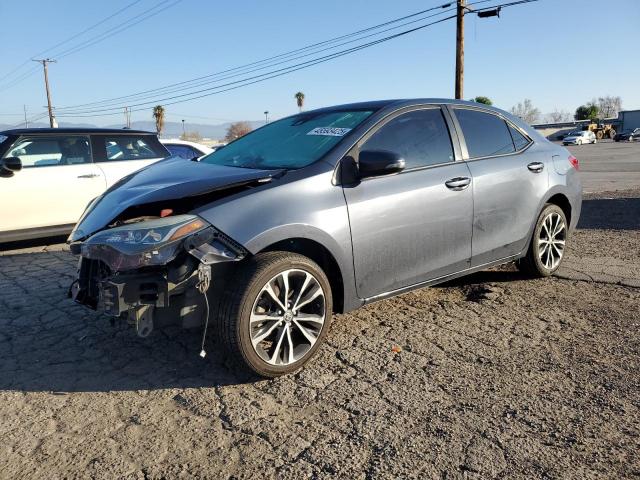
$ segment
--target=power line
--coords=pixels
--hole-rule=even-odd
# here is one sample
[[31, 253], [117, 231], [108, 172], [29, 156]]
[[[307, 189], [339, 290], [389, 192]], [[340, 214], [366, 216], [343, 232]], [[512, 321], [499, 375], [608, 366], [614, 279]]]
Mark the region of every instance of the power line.
[[[226, 73], [234, 72], [266, 63], [268, 64], [252, 70], [243, 72], [223, 78], [224, 79], [270, 67], [278, 64], [287, 63], [286, 61], [282, 61], [275, 63], [272, 61], [292, 56], [304, 51], [316, 48], [381, 28], [382, 27], [395, 23], [433, 11], [449, 7], [452, 3], [448, 3], [426, 9], [350, 33], [312, 44], [264, 59], [210, 74], [148, 90], [141, 91], [133, 94], [87, 103], [61, 107], [61, 109], [71, 109], [109, 103], [114, 103], [120, 100], [129, 100], [150, 93], [159, 92], [183, 85], [221, 76]], [[393, 29], [439, 15], [446, 12], [439, 12], [438, 14], [432, 15], [416, 20], [354, 40], [318, 50], [314, 53], [297, 56], [288, 60], [291, 61], [298, 59], [333, 48], [389, 31]], [[203, 82], [191, 86], [194, 87], [206, 84], [208, 82]], [[450, 9], [446, 11], [451, 11], [455, 9]]]
[[[157, 103], [161, 103], [166, 106], [202, 98], [233, 90], [281, 76], [312, 66], [379, 44], [456, 17], [456, 14], [429, 23], [350, 48], [283, 68], [209, 88], [164, 98], [157, 98], [150, 101], [133, 104], [132, 107], [140, 107]], [[118, 114], [122, 107], [115, 107], [111, 108], [102, 108], [79, 110], [75, 112], [61, 112], [59, 116], [76, 117], [91, 117]], [[476, 10], [481, 11], [533, 2], [538, 0], [520, 0]], [[147, 108], [137, 108], [130, 111], [143, 111]], [[473, 4], [485, 3], [490, 0], [481, 0]], [[448, 7], [448, 3], [438, 8]], [[111, 112], [116, 109], [119, 112]]]
[[[164, 0], [158, 4], [125, 21], [121, 24], [111, 28], [97, 35], [58, 53], [55, 57], [62, 58], [71, 55], [103, 41], [136, 25], [144, 21], [181, 2], [183, 0], [176, 0], [164, 7], [160, 8], [172, 0]], [[60, 46], [65, 44], [113, 18], [143, 0], [136, 0], [114, 13], [79, 33], [35, 55], [39, 55], [45, 52], [50, 52]], [[37, 69], [32, 69], [19, 77], [0, 87], [0, 91], [6, 90], [20, 83], [25, 79], [34, 74]], [[0, 78], [0, 80], [6, 78], [30, 62], [25, 60], [21, 65], [4, 76]]]
[[[50, 51], [75, 39], [110, 20], [124, 11], [143, 0], [135, 0], [114, 13], [96, 23], [58, 43], [51, 47], [32, 55], [32, 57], [35, 57], [43, 55]], [[0, 77], [0, 82], [29, 63], [30, 60], [25, 60], [23, 63], [8, 73]]]
[[[161, 6], [169, 2], [171, 0], [164, 0], [155, 6], [128, 20], [125, 24], [110, 29], [84, 43], [68, 49], [58, 54], [57, 57], [62, 58], [77, 52], [101, 42], [150, 18], [168, 9], [181, 2], [183, 0], [176, 0], [163, 8], [157, 9]], [[130, 22], [139, 18], [136, 22], [130, 23]]]
[[[334, 53], [262, 74], [218, 86], [197, 91], [142, 103], [131, 105], [140, 107], [144, 105], [150, 105], [156, 103], [161, 103], [165, 106], [202, 98], [222, 93], [278, 77], [344, 56], [355, 52], [408, 34], [445, 21], [456, 17], [453, 15], [420, 26], [360, 45]], [[65, 112], [59, 116], [80, 117], [88, 117], [110, 115], [115, 113], [105, 113], [114, 109], [111, 108], [107, 109], [100, 109], [78, 113], [79, 114]], [[145, 108], [138, 108], [131, 111], [141, 111], [146, 110]], [[176, 100], [187, 96], [191, 98], [181, 100]], [[100, 115], [90, 114], [92, 113], [101, 113]], [[210, 91], [218, 90], [214, 92]]]

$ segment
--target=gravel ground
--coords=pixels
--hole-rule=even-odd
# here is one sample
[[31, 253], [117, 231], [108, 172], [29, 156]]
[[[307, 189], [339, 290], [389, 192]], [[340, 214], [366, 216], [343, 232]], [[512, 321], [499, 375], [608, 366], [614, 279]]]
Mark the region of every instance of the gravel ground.
[[640, 289], [631, 285], [640, 278], [640, 190], [590, 196], [585, 202], [582, 220], [566, 262], [572, 266], [555, 278], [534, 281], [523, 278], [510, 266], [481, 273], [443, 286], [417, 291], [335, 318], [326, 344], [314, 361], [297, 374], [268, 382], [239, 377], [226, 369], [212, 342], [206, 360], [199, 359], [199, 334], [170, 329], [156, 332], [148, 339], [138, 339], [132, 331], [71, 303], [64, 297], [74, 269], [75, 259], [62, 247], [43, 248], [0, 257], [0, 478], [332, 478], [628, 478], [640, 475]]

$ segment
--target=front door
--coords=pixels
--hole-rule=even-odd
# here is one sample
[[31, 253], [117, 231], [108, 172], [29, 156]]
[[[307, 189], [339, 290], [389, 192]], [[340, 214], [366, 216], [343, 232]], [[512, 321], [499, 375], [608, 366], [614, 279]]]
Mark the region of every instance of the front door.
[[473, 206], [470, 171], [464, 162], [456, 161], [445, 116], [439, 107], [426, 107], [398, 114], [386, 120], [372, 133], [359, 142], [352, 153], [355, 159], [362, 150], [387, 150], [401, 155], [407, 164], [400, 174], [363, 179], [356, 185], [343, 187], [348, 209], [351, 229], [357, 292], [361, 298], [370, 298], [453, 273], [468, 268], [471, 254], [471, 237]]
[[88, 137], [69, 135], [70, 136], [21, 136], [9, 149], [3, 157], [17, 157], [21, 160], [23, 168], [10, 177], [0, 177], [0, 233], [10, 231], [73, 225], [78, 220], [88, 203], [103, 192], [106, 186], [104, 177], [98, 167], [92, 163], [90, 143]]

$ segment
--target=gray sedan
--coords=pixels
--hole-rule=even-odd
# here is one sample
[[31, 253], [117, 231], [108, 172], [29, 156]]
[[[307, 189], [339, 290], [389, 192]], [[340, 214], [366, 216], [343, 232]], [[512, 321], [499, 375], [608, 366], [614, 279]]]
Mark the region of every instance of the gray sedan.
[[202, 329], [201, 355], [205, 356], [207, 330], [219, 337], [230, 361], [267, 378], [295, 371], [313, 356], [329, 329], [332, 314], [350, 311], [369, 303], [511, 261], [529, 275], [542, 277], [554, 274], [563, 259], [567, 240], [580, 215], [581, 189], [577, 161], [565, 148], [552, 144], [519, 119], [495, 108], [462, 101], [422, 99], [366, 102], [319, 109], [272, 122], [194, 163], [170, 158], [126, 177], [89, 205], [69, 239], [72, 251], [80, 256], [78, 275], [69, 292], [77, 302], [117, 317], [129, 319], [140, 336], [149, 335], [156, 326], [171, 322]]

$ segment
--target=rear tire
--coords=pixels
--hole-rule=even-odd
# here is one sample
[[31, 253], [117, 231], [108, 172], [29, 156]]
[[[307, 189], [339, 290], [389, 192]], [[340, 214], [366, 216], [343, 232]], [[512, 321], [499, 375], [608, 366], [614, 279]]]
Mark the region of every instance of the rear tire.
[[551, 275], [559, 268], [564, 257], [568, 228], [565, 214], [561, 208], [553, 204], [546, 204], [539, 216], [532, 236], [527, 254], [517, 262], [519, 270], [534, 277], [547, 277]]
[[331, 322], [332, 296], [329, 282], [325, 274], [317, 264], [304, 256], [287, 252], [266, 252], [255, 255], [239, 265], [237, 273], [228, 281], [220, 303], [220, 308], [216, 318], [219, 336], [227, 358], [232, 365], [264, 377], [271, 378], [296, 371], [312, 358], [326, 336]]

